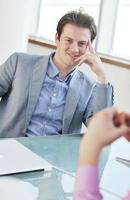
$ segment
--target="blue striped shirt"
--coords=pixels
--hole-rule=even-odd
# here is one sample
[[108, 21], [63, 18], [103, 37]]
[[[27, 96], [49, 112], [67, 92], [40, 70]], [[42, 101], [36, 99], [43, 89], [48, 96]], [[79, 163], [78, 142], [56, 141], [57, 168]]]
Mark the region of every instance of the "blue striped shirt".
[[59, 78], [59, 71], [53, 62], [52, 57], [50, 57], [48, 68], [46, 75], [45, 80], [43, 83], [39, 98], [27, 130], [27, 136], [31, 136], [35, 135], [39, 136], [40, 135], [48, 135], [59, 134], [63, 131], [62, 130], [63, 113], [64, 109], [66, 96], [71, 78], [74, 72], [74, 71], [67, 75], [63, 80]]

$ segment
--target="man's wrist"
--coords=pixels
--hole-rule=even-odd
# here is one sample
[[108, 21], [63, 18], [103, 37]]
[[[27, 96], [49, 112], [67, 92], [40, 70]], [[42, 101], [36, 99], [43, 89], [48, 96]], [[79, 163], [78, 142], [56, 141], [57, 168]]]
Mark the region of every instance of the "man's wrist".
[[107, 79], [105, 75], [101, 75], [97, 76], [97, 82], [103, 84], [107, 84], [108, 83]]

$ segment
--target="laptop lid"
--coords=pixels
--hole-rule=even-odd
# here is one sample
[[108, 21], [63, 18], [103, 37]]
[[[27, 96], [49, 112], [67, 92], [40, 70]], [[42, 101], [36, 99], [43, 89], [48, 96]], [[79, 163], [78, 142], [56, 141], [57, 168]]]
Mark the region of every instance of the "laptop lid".
[[32, 171], [43, 170], [51, 170], [52, 166], [52, 165], [42, 158], [20, 143], [14, 139], [1, 139], [0, 142], [0, 175], [4, 175], [11, 174], [19, 173]]

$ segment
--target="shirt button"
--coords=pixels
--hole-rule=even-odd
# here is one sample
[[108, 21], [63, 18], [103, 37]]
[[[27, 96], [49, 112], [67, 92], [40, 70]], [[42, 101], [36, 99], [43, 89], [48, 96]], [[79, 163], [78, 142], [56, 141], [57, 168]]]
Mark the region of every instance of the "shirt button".
[[50, 112], [53, 110], [50, 108], [47, 110]]
[[56, 97], [56, 93], [54, 93], [53, 96]]

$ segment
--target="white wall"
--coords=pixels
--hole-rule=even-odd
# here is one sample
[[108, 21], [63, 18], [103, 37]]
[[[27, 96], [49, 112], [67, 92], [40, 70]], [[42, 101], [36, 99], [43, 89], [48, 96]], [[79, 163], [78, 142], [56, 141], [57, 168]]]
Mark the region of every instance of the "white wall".
[[[104, 70], [106, 73], [108, 80], [114, 87], [114, 104], [118, 109], [118, 110], [122, 111], [126, 111], [130, 112], [130, 80], [130, 69], [128, 69], [121, 67], [109, 64], [104, 63]], [[86, 64], [84, 67], [82, 64], [81, 69], [83, 71], [85, 72], [83, 73], [90, 73], [91, 76], [94, 77], [92, 73], [89, 68], [86, 67]]]
[[39, 0], [0, 0], [0, 64], [11, 54], [16, 51], [20, 51], [24, 52], [26, 51], [27, 43], [27, 38], [28, 34], [33, 32], [35, 31], [36, 19], [39, 4]]
[[[129, 111], [130, 113], [130, 83], [129, 79], [130, 75], [130, 69], [128, 69], [112, 65], [104, 63], [104, 69], [107, 75], [108, 79], [110, 82], [114, 87], [114, 103], [117, 108], [121, 111]], [[52, 51], [51, 49], [36, 45], [29, 43], [28, 46], [28, 52], [34, 54], [47, 54]], [[80, 68], [83, 72], [88, 74], [94, 78], [93, 74], [89, 68], [88, 66], [84, 65], [83, 64]]]
[[48, 55], [49, 53], [54, 51], [54, 50], [49, 48], [38, 45], [32, 44], [33, 43], [28, 43], [27, 49], [28, 53], [35, 54]]

